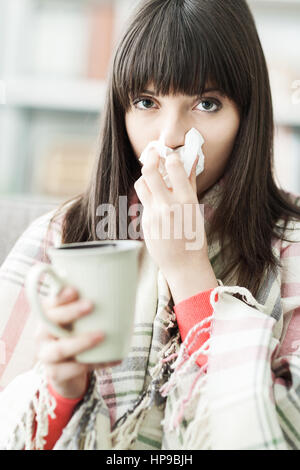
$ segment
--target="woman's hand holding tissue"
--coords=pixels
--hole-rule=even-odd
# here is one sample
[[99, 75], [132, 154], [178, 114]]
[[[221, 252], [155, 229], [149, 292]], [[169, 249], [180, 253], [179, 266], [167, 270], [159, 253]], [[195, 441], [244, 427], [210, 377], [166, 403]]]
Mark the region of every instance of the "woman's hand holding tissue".
[[[173, 189], [168, 188], [159, 169], [160, 156], [156, 149], [151, 148], [148, 153], [141, 171], [142, 175], [136, 182], [134, 187], [143, 207], [142, 223], [144, 238], [149, 253], [157, 264], [167, 280], [171, 289], [172, 284], [177, 294], [177, 302], [201, 291], [209, 289], [218, 285], [209, 261], [203, 215], [197, 198], [196, 169], [199, 156], [195, 161], [189, 178], [178, 155], [174, 152], [167, 156], [165, 163], [166, 169]], [[174, 292], [172, 292], [175, 303]]]

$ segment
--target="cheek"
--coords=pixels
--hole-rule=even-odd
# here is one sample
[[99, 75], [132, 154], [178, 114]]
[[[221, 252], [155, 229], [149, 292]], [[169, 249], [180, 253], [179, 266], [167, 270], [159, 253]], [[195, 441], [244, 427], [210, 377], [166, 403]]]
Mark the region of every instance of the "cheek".
[[134, 120], [132, 116], [132, 113], [127, 113], [125, 116], [125, 125], [129, 140], [131, 143], [132, 144], [133, 144], [134, 136], [136, 132], [135, 129]]
[[206, 135], [206, 142], [203, 147], [204, 154], [206, 157], [208, 167], [218, 169], [218, 168], [223, 169], [231, 154], [237, 134], [239, 127], [239, 116], [235, 113], [233, 113], [225, 119], [220, 120], [220, 122], [216, 122], [211, 128]]
[[217, 169], [218, 167], [222, 168], [227, 161], [231, 153], [234, 144], [235, 138], [224, 138], [213, 141], [210, 145], [208, 142], [207, 149], [206, 153], [204, 147], [204, 154], [206, 158], [207, 168], [213, 168]]
[[230, 129], [228, 126], [228, 121], [222, 121], [219, 126], [218, 123], [210, 128], [206, 133], [205, 138], [206, 141], [203, 147], [203, 151], [205, 156], [205, 168], [203, 173], [198, 176], [197, 183], [202, 190], [205, 190], [215, 183], [224, 173], [234, 145], [239, 126], [239, 121], [235, 119], [231, 121]]
[[132, 147], [135, 154], [136, 158], [139, 158], [141, 154], [148, 142], [147, 138], [147, 134], [145, 133], [145, 129], [142, 129], [137, 119], [135, 119], [133, 113], [127, 113], [125, 116], [125, 123], [127, 134]]

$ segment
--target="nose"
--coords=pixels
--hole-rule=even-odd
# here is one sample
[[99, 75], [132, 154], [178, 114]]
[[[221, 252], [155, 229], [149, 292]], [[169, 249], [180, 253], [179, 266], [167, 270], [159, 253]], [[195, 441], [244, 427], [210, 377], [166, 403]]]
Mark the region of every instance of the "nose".
[[185, 135], [189, 130], [183, 123], [178, 120], [170, 120], [169, 118], [167, 125], [163, 126], [163, 128], [161, 132], [160, 137], [164, 136], [165, 145], [175, 151], [180, 147], [184, 146], [185, 142]]
[[192, 126], [188, 127], [188, 123], [182, 119], [182, 117], [172, 109], [172, 111], [167, 116], [165, 115], [162, 117], [164, 122], [161, 127], [160, 138], [164, 138], [165, 145], [173, 150], [177, 150], [179, 148], [184, 146], [185, 136]]

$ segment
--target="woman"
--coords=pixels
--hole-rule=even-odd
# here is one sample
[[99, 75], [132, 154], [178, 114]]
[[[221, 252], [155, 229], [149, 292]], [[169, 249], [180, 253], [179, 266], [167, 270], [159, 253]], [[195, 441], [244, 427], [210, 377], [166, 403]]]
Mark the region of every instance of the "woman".
[[[97, 206], [108, 202], [118, 209], [119, 196], [127, 195], [129, 204], [140, 201], [144, 208], [142, 221], [146, 251], [141, 276], [152, 278], [136, 318], [134, 348], [122, 364], [81, 365], [72, 357], [103, 339], [101, 332], [68, 340], [55, 338], [42, 327], [36, 353], [42, 367], [35, 372], [36, 381], [27, 393], [27, 405], [20, 408], [19, 421], [6, 430], [6, 448], [182, 449], [252, 448], [279, 449], [300, 448], [299, 396], [295, 387], [299, 378], [299, 354], [296, 346], [300, 292], [298, 280], [300, 247], [298, 198], [279, 189], [273, 180], [273, 112], [267, 67], [253, 18], [245, 1], [217, 0], [147, 0], [139, 6], [118, 46], [112, 65], [103, 117], [99, 152], [90, 184], [83, 194], [68, 202], [55, 214], [47, 214], [35, 222], [21, 238], [2, 267], [2, 291], [2, 302], [6, 326], [20, 318], [19, 332], [10, 336], [10, 359], [2, 373], [8, 382], [10, 365], [33, 340], [24, 330], [33, 323], [22, 285], [3, 280], [5, 271], [12, 270], [17, 255], [22, 279], [26, 277], [25, 258], [33, 263], [46, 259], [47, 245], [97, 240]], [[184, 249], [185, 239], [154, 240], [150, 236], [151, 227], [160, 220], [173, 202], [180, 204], [205, 204], [205, 238], [202, 248], [193, 252]], [[168, 191], [158, 170], [159, 156], [155, 150], [151, 151], [142, 170], [138, 160], [146, 144], [165, 135], [165, 145], [175, 150], [184, 145], [185, 134], [194, 127], [204, 136], [205, 169], [196, 179], [195, 164], [189, 178], [174, 153], [166, 159], [166, 169], [173, 184], [173, 192]], [[66, 324], [91, 311], [93, 305], [83, 305], [74, 286], [51, 301], [45, 300], [45, 312], [54, 322]], [[32, 241], [38, 234], [42, 249], [32, 255]], [[27, 357], [18, 372], [32, 366], [32, 357]], [[56, 401], [55, 416], [51, 404], [54, 397]], [[143, 336], [142, 344], [137, 339], [139, 334]], [[37, 428], [33, 429], [36, 416]]]

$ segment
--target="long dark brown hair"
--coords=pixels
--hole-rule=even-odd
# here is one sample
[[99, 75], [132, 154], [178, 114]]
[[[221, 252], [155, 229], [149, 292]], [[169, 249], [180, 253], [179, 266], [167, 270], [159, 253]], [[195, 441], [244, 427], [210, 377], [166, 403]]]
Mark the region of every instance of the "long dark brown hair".
[[272, 102], [267, 66], [252, 14], [245, 0], [147, 0], [141, 2], [131, 18], [114, 54], [108, 79], [105, 105], [102, 115], [98, 154], [89, 184], [84, 192], [63, 204], [69, 203], [63, 223], [62, 242], [67, 243], [97, 240], [96, 226], [99, 219], [95, 211], [100, 204], [112, 204], [116, 209], [117, 222], [119, 219], [119, 196], [129, 196], [135, 182], [141, 175], [141, 167], [129, 141], [125, 126], [125, 113], [130, 108], [132, 98], [139, 96], [149, 83], [153, 83], [156, 94], [182, 93], [192, 96], [202, 94], [207, 83], [213, 84], [238, 106], [240, 113], [240, 126], [226, 170], [226, 176], [221, 200], [211, 223], [208, 243], [217, 235], [225, 254], [225, 239], [231, 242], [226, 248], [230, 255], [225, 257], [221, 279], [233, 271], [237, 273], [238, 285], [246, 287], [256, 295], [264, 273], [280, 265], [273, 252], [271, 244], [273, 237], [284, 239], [284, 230], [276, 223], [281, 218], [287, 223], [290, 218], [300, 219], [300, 209], [288, 194], [276, 186], [273, 174], [273, 138], [274, 128]]

